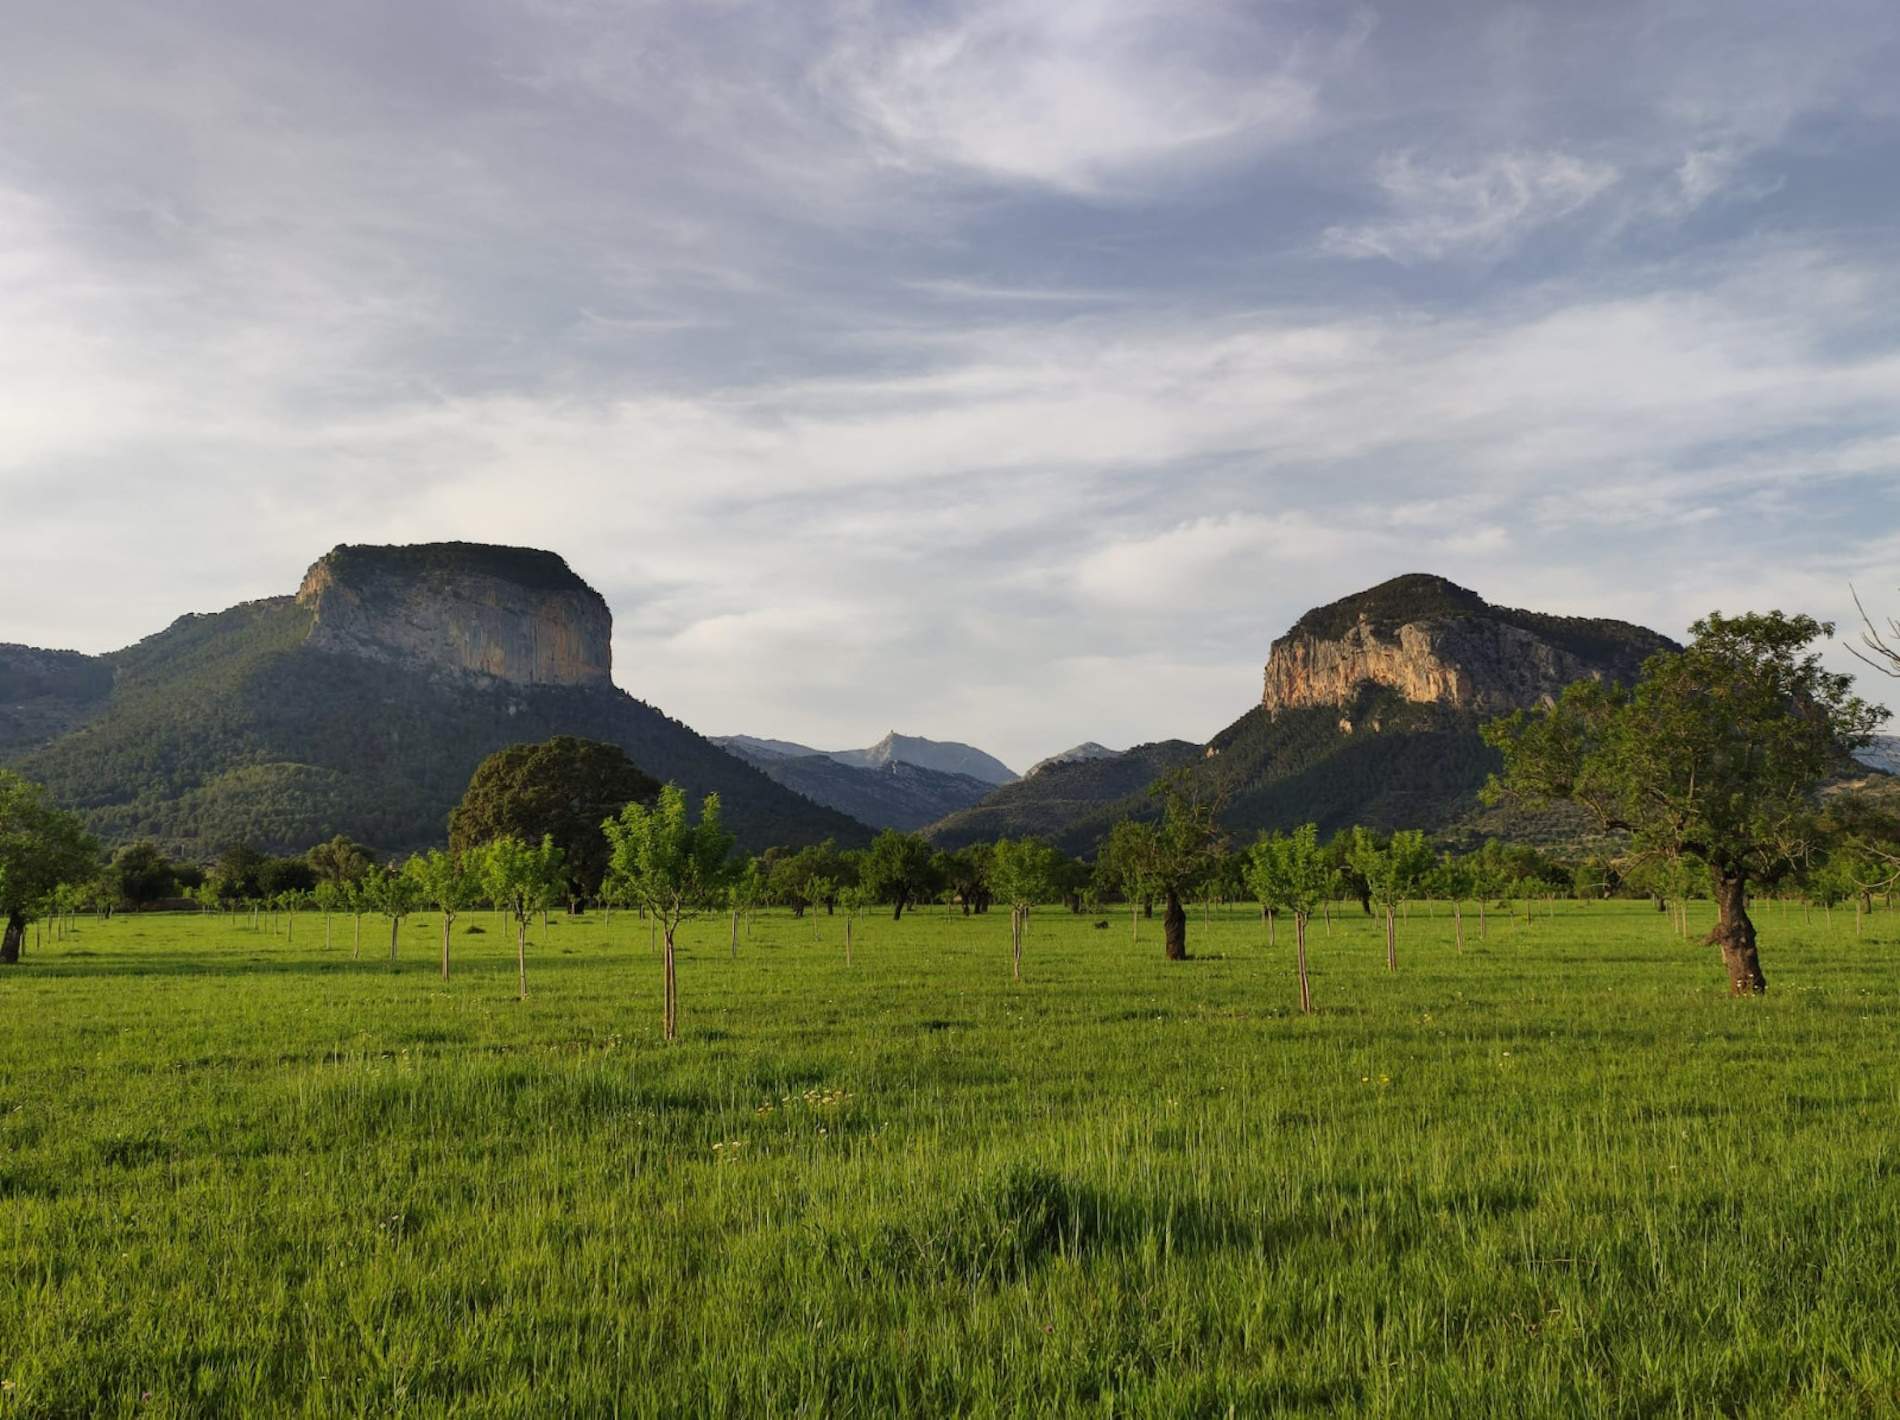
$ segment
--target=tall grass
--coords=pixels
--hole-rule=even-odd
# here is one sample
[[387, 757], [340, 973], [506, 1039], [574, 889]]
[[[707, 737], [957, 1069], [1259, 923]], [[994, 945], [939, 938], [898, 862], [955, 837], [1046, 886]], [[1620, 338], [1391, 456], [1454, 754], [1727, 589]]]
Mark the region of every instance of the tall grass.
[[659, 1041], [659, 962], [635, 918], [556, 920], [532, 933], [528, 1002], [515, 1001], [510, 934], [456, 930], [454, 978], [435, 976], [436, 921], [412, 918], [393, 968], [302, 924], [293, 943], [235, 920], [156, 916], [79, 926], [0, 978], [0, 1415], [439, 1414], [1881, 1414], [1900, 1402], [1900, 1084], [1892, 917], [1854, 926], [1762, 913], [1768, 999], [1730, 1002], [1713, 952], [1680, 943], [1667, 918], [1634, 904], [1560, 904], [1527, 927], [1521, 912], [1455, 951], [1449, 918], [1414, 909], [1401, 926], [1401, 972], [1387, 976], [1379, 926], [1355, 914], [1312, 930], [1315, 1017], [1299, 1017], [1288, 932], [1271, 952], [1254, 913], [1193, 920], [1191, 962], [1162, 962], [1159, 938], [1045, 909], [1031, 923], [1022, 985], [1010, 984], [1008, 916], [861, 918], [847, 968], [841, 922], [762, 916], [730, 960], [722, 920], [684, 929], [681, 1041]]

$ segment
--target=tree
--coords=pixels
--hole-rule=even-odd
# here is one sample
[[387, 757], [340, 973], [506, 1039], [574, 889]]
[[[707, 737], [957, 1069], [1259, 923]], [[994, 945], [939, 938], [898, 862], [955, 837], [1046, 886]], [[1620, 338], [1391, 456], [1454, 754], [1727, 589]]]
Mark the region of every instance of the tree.
[[1767, 989], [1747, 900], [1751, 884], [1772, 886], [1804, 861], [1817, 830], [1816, 790], [1850, 748], [1864, 744], [1887, 713], [1853, 696], [1851, 676], [1825, 671], [1812, 643], [1833, 633], [1833, 625], [1777, 611], [1728, 617], [1715, 612], [1692, 627], [1694, 639], [1684, 650], [1653, 655], [1633, 689], [1588, 680], [1569, 687], [1554, 706], [1534, 713], [1518, 712], [1488, 725], [1485, 738], [1504, 756], [1504, 768], [1486, 788], [1490, 802], [1511, 796], [1530, 804], [1571, 801], [1591, 812], [1603, 827], [1630, 833], [1634, 853], [1666, 859], [1692, 854], [1709, 865], [1718, 921], [1707, 939], [1721, 951], [1733, 995], [1758, 994]]
[[705, 797], [697, 824], [690, 822], [685, 794], [677, 785], [664, 785], [652, 807], [637, 802], [627, 804], [616, 819], [609, 819], [602, 825], [609, 844], [611, 868], [644, 906], [654, 914], [664, 934], [663, 1037], [670, 1042], [677, 1036], [676, 930], [683, 920], [724, 900], [731, 871], [729, 859], [735, 836], [722, 827], [718, 795]]
[[993, 851], [991, 845], [979, 843], [967, 846], [954, 852], [937, 852], [932, 859], [933, 876], [954, 894], [964, 916], [986, 913], [994, 895], [990, 888], [989, 875]]
[[411, 878], [425, 901], [433, 903], [442, 916], [442, 948], [440, 968], [444, 981], [449, 978], [452, 925], [458, 913], [473, 904], [482, 889], [480, 873], [470, 854], [457, 854], [439, 849], [410, 857], [404, 873]]
[[397, 958], [399, 929], [403, 920], [424, 904], [422, 888], [413, 877], [391, 867], [371, 873], [364, 883], [373, 909], [388, 917], [390, 924], [390, 958], [392, 962]]
[[472, 853], [485, 896], [515, 920], [517, 933], [518, 996], [526, 1001], [525, 938], [528, 922], [549, 892], [559, 890], [567, 880], [561, 850], [548, 835], [532, 847], [517, 836], [508, 833]]
[[1131, 916], [1131, 941], [1139, 942], [1140, 908], [1143, 901], [1151, 898], [1158, 889], [1148, 875], [1155, 854], [1153, 825], [1136, 820], [1125, 819], [1116, 823], [1098, 849], [1095, 870], [1096, 891], [1103, 896], [1120, 893], [1128, 903]]
[[340, 834], [308, 850], [305, 857], [319, 884], [326, 883], [334, 885], [359, 881], [369, 872], [373, 862], [369, 851], [346, 836]]
[[1468, 860], [1446, 851], [1426, 881], [1426, 890], [1448, 901], [1452, 911], [1457, 949], [1461, 952], [1465, 949], [1465, 938], [1462, 918], [1462, 902], [1473, 893], [1474, 876]]
[[1157, 783], [1150, 793], [1162, 803], [1161, 819], [1148, 835], [1135, 837], [1134, 848], [1141, 857], [1135, 876], [1164, 898], [1164, 956], [1171, 961], [1187, 959], [1187, 923], [1184, 903], [1226, 854], [1225, 839], [1219, 825], [1219, 802], [1203, 795], [1186, 775], [1177, 773]]
[[994, 847], [990, 877], [995, 896], [1011, 904], [1012, 979], [1020, 982], [1023, 942], [1031, 909], [1056, 891], [1056, 876], [1061, 856], [1053, 846], [1041, 839], [1027, 836], [1016, 840], [1000, 839]]
[[62, 882], [83, 882], [93, 877], [98, 866], [99, 847], [76, 816], [48, 806], [41, 787], [9, 771], [0, 768], [0, 918], [5, 920], [0, 935], [0, 964], [17, 964], [21, 958], [27, 925], [47, 897]]
[[635, 766], [619, 746], [562, 734], [539, 744], [515, 744], [490, 755], [476, 770], [449, 822], [449, 851], [460, 854], [511, 834], [527, 845], [549, 838], [562, 850], [570, 909], [599, 894], [610, 857], [599, 825], [629, 802], [651, 802], [660, 784]]
[[931, 871], [932, 851], [927, 841], [918, 834], [886, 829], [875, 837], [861, 859], [860, 882], [878, 900], [893, 905], [893, 920], [900, 920], [905, 909], [915, 902], [928, 899], [935, 890], [935, 881]]
[[739, 929], [742, 916], [751, 913], [764, 898], [767, 888], [767, 880], [764, 866], [759, 858], [754, 857], [747, 860], [744, 866], [733, 874], [728, 889], [728, 905], [731, 911], [730, 932], [730, 953], [735, 960], [738, 954]]
[[173, 897], [177, 888], [177, 877], [173, 866], [152, 843], [140, 842], [121, 848], [114, 855], [106, 871], [108, 890], [113, 891], [122, 907], [140, 908]]
[[1283, 908], [1293, 914], [1296, 932], [1296, 962], [1301, 1013], [1313, 1011], [1307, 959], [1307, 931], [1313, 912], [1330, 897], [1337, 875], [1320, 843], [1317, 826], [1309, 823], [1286, 835], [1261, 836], [1250, 851], [1247, 872], [1250, 887], [1263, 903]]
[[1434, 863], [1422, 832], [1414, 830], [1396, 832], [1382, 849], [1368, 829], [1355, 829], [1348, 861], [1364, 881], [1370, 900], [1379, 906], [1385, 918], [1387, 970], [1396, 972], [1397, 909], [1401, 903], [1416, 894]]
[[851, 965], [855, 921], [874, 901], [870, 893], [860, 885], [850, 885], [838, 890], [836, 897], [839, 910], [844, 915], [844, 940], [845, 962], [847, 966]]

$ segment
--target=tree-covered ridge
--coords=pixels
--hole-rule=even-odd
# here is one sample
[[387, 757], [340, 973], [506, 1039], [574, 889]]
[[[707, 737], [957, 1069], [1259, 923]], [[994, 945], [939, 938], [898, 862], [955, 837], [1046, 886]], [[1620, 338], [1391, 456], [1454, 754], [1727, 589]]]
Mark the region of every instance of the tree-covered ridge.
[[1407, 574], [1305, 613], [1288, 634], [1330, 641], [1342, 638], [1363, 620], [1375, 632], [1388, 636], [1404, 625], [1430, 620], [1480, 616], [1522, 629], [1622, 679], [1632, 679], [1648, 655], [1674, 647], [1674, 642], [1644, 627], [1612, 619], [1562, 616], [1492, 605], [1476, 592], [1434, 574]]
[[861, 824], [793, 794], [652, 707], [612, 688], [516, 687], [447, 682], [422, 672], [307, 648], [310, 611], [289, 598], [275, 598], [204, 616], [192, 616], [110, 658], [120, 677], [105, 711], [85, 727], [14, 759], [61, 804], [76, 808], [108, 843], [149, 839], [176, 855], [206, 858], [236, 840], [287, 853], [341, 832], [388, 853], [443, 843], [447, 817], [482, 758], [508, 745], [570, 733], [620, 746], [641, 769], [700, 793], [721, 792], [731, 824], [746, 846], [869, 838]]
[[338, 582], [355, 585], [380, 577], [420, 582], [466, 575], [487, 576], [505, 580], [533, 590], [550, 591], [580, 590], [599, 596], [557, 553], [540, 549], [455, 541], [402, 545], [339, 545], [318, 562], [315, 568], [326, 568]]

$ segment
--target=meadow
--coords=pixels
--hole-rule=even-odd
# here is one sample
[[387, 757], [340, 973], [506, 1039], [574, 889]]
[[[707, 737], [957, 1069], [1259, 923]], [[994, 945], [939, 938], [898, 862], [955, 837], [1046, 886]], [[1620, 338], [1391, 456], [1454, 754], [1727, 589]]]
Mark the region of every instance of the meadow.
[[895, 1414], [1868, 1415], [1900, 1411], [1900, 1002], [1893, 968], [1900, 918], [1759, 909], [1770, 995], [1732, 1002], [1713, 949], [1684, 944], [1645, 903], [1559, 903], [1454, 946], [1445, 908], [1412, 907], [1388, 976], [1380, 927], [1353, 909], [1311, 937], [1316, 1016], [1297, 1014], [1290, 930], [1269, 950], [1256, 913], [1194, 914], [1191, 962], [1162, 961], [1159, 926], [1039, 909], [1013, 986], [1007, 913], [860, 918], [847, 966], [840, 920], [762, 913], [729, 958], [723, 919], [683, 929], [681, 1040], [660, 1042], [658, 961], [632, 915], [554, 920], [531, 931], [528, 1001], [515, 1000], [512, 932], [487, 913], [458, 920], [452, 980], [437, 976], [438, 919], [410, 918], [392, 965], [386, 924], [368, 918], [358, 960], [347, 919], [299, 918], [293, 942], [235, 917], [86, 918], [0, 976], [0, 1417], [233, 1414], [879, 1416]]

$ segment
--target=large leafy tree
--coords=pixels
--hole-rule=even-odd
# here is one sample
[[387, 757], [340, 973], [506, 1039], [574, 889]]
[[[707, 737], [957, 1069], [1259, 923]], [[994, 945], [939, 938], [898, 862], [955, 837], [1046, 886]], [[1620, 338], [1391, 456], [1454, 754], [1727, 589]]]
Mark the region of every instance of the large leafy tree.
[[677, 785], [664, 785], [652, 807], [637, 802], [627, 804], [617, 818], [606, 820], [602, 826], [610, 846], [610, 871], [632, 898], [654, 914], [664, 938], [663, 1035], [668, 1042], [676, 1038], [678, 1011], [675, 938], [679, 923], [698, 912], [724, 904], [734, 867], [730, 858], [735, 839], [722, 825], [718, 795], [706, 796], [697, 823], [691, 820], [684, 792]]
[[120, 904], [129, 907], [143, 907], [173, 896], [177, 889], [177, 874], [172, 863], [149, 841], [124, 846], [115, 853], [106, 872], [106, 887], [115, 893]]
[[900, 920], [904, 910], [916, 902], [928, 899], [936, 890], [937, 882], [933, 869], [933, 854], [929, 843], [918, 834], [886, 829], [875, 837], [859, 862], [860, 883], [875, 899], [893, 905], [893, 920]]
[[1485, 736], [1504, 756], [1504, 769], [1486, 789], [1491, 800], [1510, 795], [1536, 805], [1561, 800], [1582, 805], [1606, 828], [1627, 831], [1636, 855], [1668, 860], [1691, 856], [1707, 863], [1719, 915], [1708, 941], [1720, 948], [1733, 994], [1756, 994], [1767, 989], [1747, 900], [1751, 885], [1772, 885], [1807, 861], [1821, 828], [1815, 790], [1842, 762], [1844, 750], [1862, 744], [1887, 714], [1853, 695], [1851, 676], [1826, 671], [1812, 645], [1833, 632], [1833, 625], [1779, 611], [1730, 617], [1715, 613], [1695, 624], [1690, 646], [1652, 657], [1633, 689], [1589, 680], [1571, 686], [1554, 706], [1534, 713], [1518, 712], [1488, 726]]
[[460, 804], [450, 813], [449, 850], [457, 855], [510, 835], [529, 845], [550, 837], [563, 854], [567, 896], [573, 905], [598, 895], [608, 866], [608, 848], [599, 826], [631, 802], [650, 802], [660, 789], [659, 783], [636, 767], [618, 746], [571, 736], [556, 736], [542, 743], [513, 745], [488, 756], [475, 772]]
[[47, 805], [41, 786], [0, 768], [0, 922], [0, 963], [15, 964], [20, 960], [27, 923], [60, 884], [88, 881], [98, 869], [99, 846], [76, 817]]

